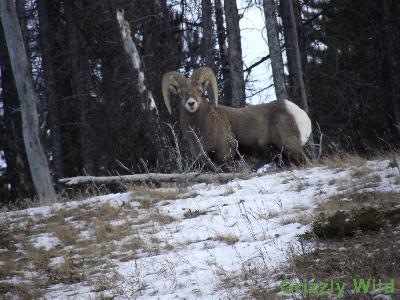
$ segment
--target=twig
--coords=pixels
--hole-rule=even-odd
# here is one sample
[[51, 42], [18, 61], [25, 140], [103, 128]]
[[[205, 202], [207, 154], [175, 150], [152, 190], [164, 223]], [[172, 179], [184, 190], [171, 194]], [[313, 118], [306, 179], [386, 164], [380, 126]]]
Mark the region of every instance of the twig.
[[217, 168], [211, 160], [210, 158], [204, 150], [204, 149], [199, 138], [195, 132], [192, 127], [190, 127], [190, 131], [193, 135], [198, 145], [200, 152], [201, 155], [213, 169], [214, 171], [218, 173], [220, 171], [219, 168]]
[[174, 139], [176, 155], [177, 155], [177, 160], [178, 170], [181, 172], [183, 172], [182, 158], [179, 147], [178, 139], [175, 133], [174, 128], [170, 123], [166, 123], [167, 126], [171, 129], [172, 135]]
[[320, 132], [319, 148], [317, 159], [317, 161], [319, 161], [321, 157], [322, 153], [322, 146], [323, 134], [317, 121], [316, 125], [317, 123], [319, 134]]
[[131, 172], [131, 170], [123, 164], [120, 160], [116, 159], [117, 164], [122, 168], [130, 172]]

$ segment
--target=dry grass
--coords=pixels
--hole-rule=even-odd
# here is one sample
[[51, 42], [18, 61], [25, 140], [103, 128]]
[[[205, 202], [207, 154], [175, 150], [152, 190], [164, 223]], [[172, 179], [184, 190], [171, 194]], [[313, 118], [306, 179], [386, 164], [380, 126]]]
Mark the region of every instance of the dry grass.
[[360, 178], [365, 177], [370, 174], [372, 170], [369, 168], [365, 166], [361, 166], [363, 167], [356, 168], [351, 170], [350, 172], [350, 176], [354, 178]]
[[121, 246], [121, 249], [125, 251], [136, 251], [143, 248], [145, 245], [144, 241], [138, 236], [136, 236], [131, 238]]
[[298, 223], [302, 225], [307, 225], [311, 223], [313, 219], [313, 217], [311, 214], [304, 212], [303, 213], [299, 213], [294, 216], [290, 217], [286, 217], [280, 220], [279, 223], [282, 225], [286, 225], [296, 223]]
[[333, 196], [321, 202], [317, 202], [316, 212], [323, 212], [328, 215], [333, 215], [336, 211], [341, 210], [347, 211], [350, 210], [359, 209], [367, 207], [375, 207], [390, 208], [400, 204], [400, 192], [393, 191], [387, 192], [359, 192], [354, 190], [350, 190], [342, 194], [338, 194]]
[[169, 215], [157, 213], [156, 213], [150, 216], [151, 221], [152, 220], [163, 225], [166, 225], [175, 222], [176, 220], [175, 218]]
[[67, 256], [63, 257], [64, 262], [59, 266], [55, 268], [48, 268], [47, 270], [48, 284], [58, 284], [60, 283], [65, 284], [69, 284], [78, 283], [84, 281], [86, 278], [85, 274], [81, 271], [80, 267], [82, 263], [78, 261], [74, 261], [71, 257]]
[[233, 187], [229, 186], [225, 189], [224, 193], [221, 194], [221, 196], [227, 196], [233, 194], [235, 191]]
[[364, 166], [366, 162], [366, 160], [360, 156], [356, 154], [351, 154], [345, 153], [341, 155], [331, 155], [323, 158], [322, 157], [321, 164], [330, 168], [335, 168], [341, 169], [346, 167], [359, 166], [357, 167]]
[[[295, 252], [293, 248], [289, 255], [290, 268], [286, 271], [301, 281], [305, 278], [313, 278], [316, 282], [329, 281], [333, 278], [337, 282], [343, 282], [349, 287], [353, 286], [353, 278], [372, 278], [381, 279], [386, 282], [393, 278], [398, 281], [394, 284], [398, 287], [400, 283], [400, 274], [397, 267], [400, 263], [400, 252], [398, 251], [400, 238], [399, 233], [390, 229], [376, 233], [359, 234], [351, 239], [345, 239], [322, 244], [316, 244], [313, 250], [306, 250], [302, 253]], [[343, 297], [346, 299], [372, 299], [371, 295], [367, 295], [363, 298], [359, 295], [352, 295], [348, 289]], [[324, 297], [320, 299], [329, 299], [329, 297]]]
[[236, 236], [227, 234], [228, 235], [218, 235], [214, 237], [213, 238], [214, 241], [219, 241], [227, 244], [228, 245], [233, 245], [239, 241], [239, 240]]
[[193, 211], [191, 209], [187, 210], [184, 214], [184, 218], [186, 219], [195, 218], [202, 215], [206, 215], [208, 212], [209, 211], [205, 211], [195, 210]]
[[239, 272], [229, 272], [225, 270], [220, 266], [213, 264], [213, 267], [217, 269], [216, 273], [219, 278], [219, 283], [216, 288], [219, 292], [224, 291], [227, 299], [258, 299], [266, 300], [283, 299], [275, 294], [279, 291], [275, 288], [269, 286], [274, 280], [268, 267], [262, 263], [255, 263], [248, 261], [247, 262], [243, 262]]
[[57, 223], [49, 227], [49, 229], [53, 232], [55, 236], [59, 239], [66, 245], [75, 245], [77, 242], [79, 236], [78, 231], [78, 230], [74, 228], [71, 224], [64, 224], [66, 223], [58, 224]]
[[[309, 232], [299, 238], [301, 248], [291, 248], [288, 253], [289, 267], [286, 271], [287, 278], [302, 281], [306, 278], [318, 282], [334, 280], [343, 283], [349, 287], [353, 287], [353, 278], [375, 278], [387, 282], [394, 277], [397, 288], [400, 283], [400, 274], [397, 267], [400, 263], [400, 233], [399, 229], [400, 219], [400, 193], [396, 191], [386, 192], [360, 192], [356, 190], [349, 190], [342, 194], [333, 196], [326, 201], [319, 203], [316, 209], [319, 216], [314, 221]], [[348, 288], [345, 292], [344, 299], [372, 299], [372, 295], [356, 295]], [[366, 171], [352, 174], [356, 177], [370, 177]], [[308, 298], [307, 294], [293, 295], [293, 297]], [[330, 299], [331, 296], [324, 296], [317, 299]]]
[[[106, 203], [93, 205], [83, 204], [71, 209], [65, 209], [53, 210], [49, 216], [37, 214], [33, 217], [25, 216], [13, 222], [3, 219], [0, 225], [0, 248], [5, 250], [0, 252], [0, 281], [13, 278], [13, 284], [0, 282], [0, 300], [4, 294], [6, 299], [14, 298], [19, 299], [39, 299], [50, 285], [61, 284], [69, 285], [89, 280], [99, 272], [104, 273], [108, 272], [110, 257], [119, 249], [116, 242], [127, 236], [137, 234], [137, 230], [131, 227], [140, 213], [125, 202], [120, 206], [114, 206]], [[28, 241], [44, 232], [52, 234], [68, 247], [58, 246], [47, 251], [42, 248], [37, 248]], [[135, 259], [136, 252], [146, 247], [141, 240], [132, 238], [125, 243], [119, 250], [125, 250], [129, 253], [120, 254], [120, 260], [131, 260]], [[163, 223], [172, 222], [171, 217], [162, 216], [158, 214], [153, 218]], [[83, 229], [94, 232], [93, 237], [86, 237], [80, 240], [80, 233]], [[160, 250], [154, 246], [149, 250], [153, 253]], [[52, 263], [53, 257], [57, 263]]]
[[278, 211], [273, 211], [275, 210], [271, 211], [270, 211], [266, 213], [257, 213], [257, 216], [262, 219], [267, 220], [272, 219], [277, 217], [282, 213]]
[[163, 183], [161, 187], [156, 187], [151, 184], [145, 184], [133, 186], [128, 190], [131, 192], [133, 198], [137, 199], [140, 203], [139, 208], [144, 209], [148, 209], [154, 207], [157, 203], [168, 200], [184, 199], [186, 198], [195, 197], [199, 194], [195, 191], [191, 191], [185, 186], [181, 186], [176, 183]]
[[[122, 239], [124, 236], [128, 235], [129, 229], [131, 225], [129, 222], [123, 222], [119, 225], [114, 225], [108, 221], [105, 221], [101, 219], [95, 219], [92, 223], [91, 227], [92, 227], [97, 242], [101, 243], [106, 242]], [[131, 234], [135, 232], [130, 232]]]

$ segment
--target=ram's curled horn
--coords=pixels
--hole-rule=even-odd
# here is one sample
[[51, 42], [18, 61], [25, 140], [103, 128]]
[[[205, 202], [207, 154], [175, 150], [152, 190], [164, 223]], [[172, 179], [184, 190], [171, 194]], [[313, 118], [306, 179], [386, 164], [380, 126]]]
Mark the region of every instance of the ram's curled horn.
[[209, 82], [208, 83], [211, 87], [212, 96], [216, 106], [218, 105], [218, 88], [216, 78], [211, 68], [207, 67], [202, 67], [195, 70], [191, 78], [192, 84], [199, 86], [203, 89], [203, 84], [207, 81]]
[[186, 79], [182, 74], [176, 71], [165, 73], [162, 80], [162, 91], [165, 104], [169, 113], [171, 114], [170, 93], [172, 91], [176, 93], [178, 93], [176, 89], [180, 87], [181, 85], [185, 83]]

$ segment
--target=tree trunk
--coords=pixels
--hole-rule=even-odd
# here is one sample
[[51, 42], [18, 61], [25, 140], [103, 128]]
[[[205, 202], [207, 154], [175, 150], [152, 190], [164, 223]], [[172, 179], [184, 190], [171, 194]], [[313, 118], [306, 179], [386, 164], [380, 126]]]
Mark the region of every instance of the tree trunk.
[[29, 198], [33, 199], [35, 193], [31, 175], [29, 171], [29, 164], [26, 155], [22, 133], [22, 125], [21, 114], [19, 109], [20, 105], [17, 92], [14, 81], [6, 43], [2, 27], [0, 22], [0, 72], [1, 76], [0, 85], [3, 113], [2, 117], [4, 125], [4, 144], [2, 148], [6, 165], [4, 176], [4, 183], [9, 186], [10, 198], [5, 201], [15, 203], [15, 201]]
[[400, 76], [398, 68], [400, 66], [399, 49], [399, 45], [396, 41], [400, 40], [400, 32], [399, 28], [400, 22], [398, 17], [400, 12], [400, 6], [395, 2], [391, 2], [383, 1], [383, 17], [385, 24], [384, 39], [385, 47], [383, 47], [386, 64], [386, 73], [390, 79], [388, 81], [388, 89], [393, 106], [392, 113], [394, 130], [399, 142], [400, 139]]
[[72, 73], [72, 82], [73, 98], [78, 104], [80, 128], [80, 142], [83, 164], [84, 172], [90, 174], [95, 174], [95, 166], [91, 153], [93, 145], [91, 141], [90, 126], [88, 118], [88, 114], [90, 103], [90, 80], [88, 67], [88, 63], [85, 57], [84, 40], [79, 31], [77, 23], [79, 19], [78, 11], [73, 0], [65, 0], [64, 5], [65, 15], [67, 27], [69, 44], [69, 56]]
[[212, 27], [213, 22], [212, 17], [212, 9], [211, 0], [202, 0], [202, 14], [201, 18], [203, 31], [202, 48], [202, 52], [205, 62], [205, 66], [209, 67], [213, 70], [214, 74], [216, 70], [215, 66], [214, 55], [214, 37]]
[[[301, 23], [300, 6], [297, 0], [294, 0], [292, 7], [294, 11], [296, 28], [295, 31], [293, 28], [290, 11], [290, 0], [280, 0], [279, 10], [282, 19], [283, 29], [285, 44], [285, 48], [287, 60], [287, 64], [289, 72], [288, 81], [288, 92], [290, 100], [302, 107], [301, 99], [302, 99], [299, 79], [297, 75], [298, 71], [297, 72], [296, 54], [293, 33], [296, 31], [297, 36], [299, 36], [299, 26]], [[303, 52], [299, 44], [296, 46], [300, 48], [300, 57], [305, 57], [304, 48]], [[305, 67], [303, 62], [303, 68]]]
[[265, 22], [267, 30], [268, 42], [270, 56], [274, 83], [276, 95], [278, 100], [288, 99], [285, 82], [284, 73], [284, 69], [283, 62], [279, 40], [278, 26], [277, 22], [276, 9], [275, 5], [274, 0], [263, 0], [263, 5], [265, 17]]
[[222, 86], [221, 90], [223, 91], [220, 99], [221, 99], [220, 103], [225, 105], [230, 103], [232, 98], [232, 94], [230, 78], [229, 64], [228, 57], [226, 39], [226, 32], [224, 24], [223, 10], [221, 0], [215, 0], [215, 12], [216, 20], [217, 36], [219, 48], [219, 60], [222, 76]]
[[63, 171], [64, 167], [63, 164], [61, 144], [60, 133], [60, 121], [59, 112], [57, 104], [56, 86], [55, 79], [54, 63], [51, 49], [53, 45], [52, 40], [52, 33], [49, 22], [48, 1], [46, 0], [37, 0], [40, 29], [40, 43], [42, 55], [42, 64], [45, 82], [45, 90], [46, 94], [48, 111], [51, 142], [52, 164], [55, 178], [57, 179], [64, 176]]
[[12, 0], [0, 0], [0, 14], [5, 36], [17, 90], [21, 105], [24, 143], [30, 167], [32, 177], [39, 199], [40, 203], [44, 204], [48, 203], [56, 198], [55, 190], [52, 184], [48, 163], [39, 138], [39, 133], [38, 118], [36, 106], [37, 100], [34, 90], [27, 57], [21, 31], [16, 12], [15, 6]]
[[[182, 52], [178, 50], [180, 46], [179, 38], [177, 34], [181, 29], [177, 27], [176, 19], [169, 9], [166, 0], [152, 0], [142, 4], [144, 14], [154, 16], [149, 19], [143, 31], [143, 45], [144, 50], [140, 59], [140, 71], [144, 73], [146, 77], [146, 92], [151, 91], [153, 101], [157, 107], [156, 111], [144, 109], [142, 106], [148, 107], [148, 103], [147, 96], [145, 96], [145, 104], [139, 106], [139, 114], [140, 122], [144, 124], [150, 141], [154, 146], [155, 154], [157, 161], [157, 168], [161, 171], [169, 171], [174, 168], [170, 154], [170, 144], [168, 127], [160, 124], [160, 120], [173, 123], [176, 119], [169, 114], [163, 102], [161, 87], [162, 79], [163, 74], [168, 71], [177, 69], [181, 67]], [[125, 64], [128, 68], [128, 72], [131, 76], [133, 84], [137, 87], [137, 82], [136, 75], [132, 73], [132, 64]], [[149, 119], [149, 113], [154, 119], [154, 125]], [[121, 27], [120, 23], [119, 32]]]
[[245, 84], [243, 74], [243, 63], [242, 54], [241, 39], [239, 23], [239, 18], [236, 0], [224, 0], [224, 7], [227, 27], [228, 47], [229, 65], [230, 73], [232, 95], [231, 104], [234, 107], [243, 107], [245, 104]]
[[298, 34], [295, 14], [294, 11], [293, 0], [281, 0], [283, 2], [287, 1], [290, 19], [291, 29], [291, 35], [293, 46], [294, 57], [295, 61], [294, 70], [295, 73], [293, 75], [296, 79], [299, 85], [300, 95], [299, 106], [308, 113], [308, 106], [306, 92], [304, 82], [303, 71], [302, 67], [300, 50], [299, 45]]
[[139, 95], [139, 100], [137, 104], [143, 115], [144, 124], [147, 134], [151, 135], [151, 139], [156, 149], [156, 153], [159, 166], [164, 169], [168, 169], [170, 161], [169, 156], [168, 142], [166, 138], [162, 133], [160, 126], [159, 115], [155, 101], [151, 92], [146, 88], [143, 65], [135, 44], [132, 39], [129, 23], [125, 20], [123, 12], [117, 10], [117, 20], [119, 24], [121, 34], [121, 38], [126, 57], [126, 64], [129, 68], [130, 72], [130, 76], [135, 84], [137, 90], [135, 94]]
[[[294, 14], [293, 0], [281, 0], [281, 3], [287, 1], [287, 5], [289, 12], [290, 21], [291, 27], [291, 33], [295, 63], [294, 68], [295, 73], [290, 75], [295, 77], [297, 82], [299, 83], [300, 97], [298, 104], [304, 111], [309, 112], [307, 99], [304, 81], [303, 76], [303, 71], [301, 62], [301, 58], [299, 46], [295, 13]], [[312, 136], [311, 137], [307, 145], [312, 159], [316, 159], [316, 152], [315, 147]]]

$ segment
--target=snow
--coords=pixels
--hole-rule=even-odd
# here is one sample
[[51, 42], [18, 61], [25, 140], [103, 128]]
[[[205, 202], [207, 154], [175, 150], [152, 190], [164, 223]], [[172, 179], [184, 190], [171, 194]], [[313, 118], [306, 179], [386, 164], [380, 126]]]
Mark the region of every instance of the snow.
[[42, 248], [47, 251], [48, 251], [61, 244], [61, 241], [56, 237], [48, 233], [44, 233], [39, 235], [38, 235], [31, 238], [31, 242], [34, 247], [38, 248]]
[[[166, 199], [156, 203], [155, 207], [148, 209], [140, 208], [140, 198], [131, 193], [123, 193], [107, 195], [18, 211], [0, 213], [0, 219], [21, 220], [27, 216], [38, 219], [43, 218], [60, 210], [68, 210], [85, 205], [87, 210], [107, 203], [117, 208], [126, 203], [140, 211], [136, 221], [141, 220], [156, 213], [173, 217], [175, 221], [165, 224], [150, 221], [144, 225], [137, 221], [131, 236], [127, 236], [114, 243], [118, 244], [138, 236], [147, 244], [153, 237], [159, 240], [159, 251], [140, 250], [134, 258], [126, 261], [112, 259], [118, 282], [118, 294], [113, 290], [102, 291], [102, 295], [112, 295], [119, 299], [177, 299], [188, 298], [211, 299], [239, 297], [246, 296], [246, 289], [238, 285], [229, 291], [221, 286], [224, 277], [235, 278], [245, 269], [260, 268], [272, 273], [281, 271], [287, 260], [287, 253], [290, 248], [299, 247], [297, 236], [305, 232], [309, 226], [301, 217], [314, 215], [314, 209], [318, 202], [324, 201], [331, 196], [342, 192], [330, 181], [335, 180], [347, 180], [350, 184], [349, 188], [385, 191], [400, 191], [400, 186], [396, 184], [394, 179], [397, 171], [388, 167], [390, 161], [371, 161], [360, 167], [335, 168], [320, 167], [263, 174], [248, 180], [236, 180], [223, 184], [196, 184], [190, 187], [185, 197], [172, 200]], [[92, 299], [100, 295], [89, 281], [76, 284], [61, 284], [50, 286], [46, 291], [44, 299], [65, 299], [72, 297], [83, 299]], [[62, 246], [62, 242], [50, 233], [42, 233], [29, 238], [34, 247], [50, 250]], [[371, 188], [365, 187], [359, 178], [351, 178], [351, 172], [359, 168], [368, 168], [371, 174], [380, 177], [379, 185]], [[81, 230], [79, 236], [81, 240], [89, 240], [93, 235], [91, 228]], [[52, 258], [52, 265], [62, 264], [62, 257]], [[125, 224], [123, 220], [116, 220], [109, 223], [116, 226]], [[187, 215], [188, 211], [199, 214], [193, 217]], [[74, 223], [73, 218], [67, 222]]]

